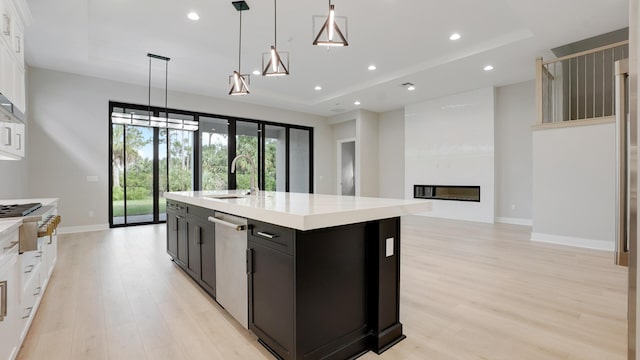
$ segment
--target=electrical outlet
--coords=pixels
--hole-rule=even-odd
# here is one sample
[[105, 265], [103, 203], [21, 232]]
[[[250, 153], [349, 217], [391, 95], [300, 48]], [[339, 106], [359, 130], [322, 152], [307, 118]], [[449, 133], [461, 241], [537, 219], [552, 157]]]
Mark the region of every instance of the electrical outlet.
[[90, 217], [93, 217], [94, 215], [94, 213], [91, 209], [88, 213], [89, 218]]
[[516, 205], [514, 204], [511, 205], [511, 210], [516, 210]]

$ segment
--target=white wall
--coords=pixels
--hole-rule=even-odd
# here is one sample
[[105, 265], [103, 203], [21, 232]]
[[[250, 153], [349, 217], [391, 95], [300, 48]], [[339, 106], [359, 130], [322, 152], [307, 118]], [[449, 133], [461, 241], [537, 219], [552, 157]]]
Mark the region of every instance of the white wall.
[[[28, 181], [28, 193], [23, 195], [34, 197], [60, 197], [59, 205], [65, 227], [93, 228], [105, 226], [108, 222], [108, 168], [109, 164], [108, 145], [108, 100], [143, 104], [147, 103], [147, 88], [113, 81], [36, 68], [29, 68], [28, 93], [29, 131], [27, 141]], [[331, 170], [334, 160], [325, 150], [332, 140], [332, 131], [324, 117], [260, 106], [239, 103], [227, 100], [175, 92], [169, 92], [169, 107], [203, 112], [302, 125], [314, 127], [314, 174], [315, 192], [320, 193], [335, 193], [335, 182]], [[98, 182], [87, 182], [86, 176], [98, 176]], [[93, 217], [88, 216], [89, 211], [95, 212]]]
[[[331, 125], [333, 132], [333, 142], [331, 148], [326, 151], [331, 154], [333, 160], [333, 164], [332, 168], [334, 172], [334, 189], [333, 194], [340, 194], [341, 192], [339, 185], [338, 178], [339, 174], [338, 167], [340, 163], [337, 158], [338, 154], [337, 148], [338, 146], [338, 142], [348, 139], [356, 139], [356, 124], [355, 113], [353, 118], [349, 117], [339, 120], [342, 122], [334, 122], [336, 121], [333, 117], [330, 121], [333, 119], [333, 125]], [[356, 158], [356, 172], [358, 164]]]
[[356, 196], [378, 197], [378, 154], [378, 113], [361, 110], [359, 116], [356, 120], [356, 148], [356, 184]]
[[538, 130], [533, 132], [533, 225], [532, 240], [558, 243], [607, 250], [614, 250], [615, 214], [615, 123], [597, 125], [568, 127], [556, 129]]
[[309, 172], [302, 169], [309, 169], [309, 153], [310, 145], [308, 133], [307, 131], [295, 129], [290, 129], [290, 137], [289, 141], [290, 147], [290, 192], [309, 192]]
[[535, 80], [497, 88], [496, 97], [495, 138], [496, 196], [496, 221], [505, 222], [531, 225], [532, 211], [532, 126], [535, 122]]
[[405, 170], [404, 165], [404, 108], [397, 110], [391, 111], [379, 114], [378, 143], [379, 146], [378, 161], [379, 196], [386, 198], [405, 198], [404, 187]]
[[412, 198], [414, 184], [431, 185], [479, 185], [481, 189], [481, 202], [469, 202], [438, 200], [433, 200], [433, 211], [424, 215], [430, 216], [493, 223], [494, 216], [494, 88], [484, 88], [477, 90], [410, 105], [405, 107], [405, 197]]
[[[28, 169], [26, 160], [22, 159], [23, 160], [0, 160], [0, 199], [14, 199], [27, 197], [27, 185], [26, 181], [28, 173], [27, 170]], [[28, 133], [28, 127], [27, 129], [27, 135]]]

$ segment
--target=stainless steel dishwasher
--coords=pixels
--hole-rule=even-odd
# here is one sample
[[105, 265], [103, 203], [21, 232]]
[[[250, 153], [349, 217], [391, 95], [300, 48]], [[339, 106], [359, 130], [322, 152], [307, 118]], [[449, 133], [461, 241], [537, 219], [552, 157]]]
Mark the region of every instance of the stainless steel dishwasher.
[[247, 219], [216, 211], [213, 216], [208, 217], [209, 221], [215, 223], [216, 292], [216, 301], [222, 306], [239, 322], [248, 329], [248, 281], [246, 269], [247, 234]]

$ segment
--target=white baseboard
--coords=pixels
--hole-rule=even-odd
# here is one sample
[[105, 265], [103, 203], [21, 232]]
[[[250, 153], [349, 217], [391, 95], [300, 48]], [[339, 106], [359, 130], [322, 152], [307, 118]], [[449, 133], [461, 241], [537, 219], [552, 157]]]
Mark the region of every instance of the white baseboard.
[[511, 224], [515, 225], [532, 226], [532, 220], [530, 219], [521, 218], [501, 217], [496, 217], [496, 222], [499, 223]]
[[94, 224], [96, 225], [76, 226], [67, 226], [58, 228], [58, 234], [68, 234], [86, 232], [98, 231], [109, 230], [109, 224]]
[[573, 237], [541, 233], [537, 233], [531, 232], [531, 240], [533, 241], [557, 244], [591, 249], [607, 251], [615, 251], [615, 246], [613, 242], [601, 240], [589, 239]]

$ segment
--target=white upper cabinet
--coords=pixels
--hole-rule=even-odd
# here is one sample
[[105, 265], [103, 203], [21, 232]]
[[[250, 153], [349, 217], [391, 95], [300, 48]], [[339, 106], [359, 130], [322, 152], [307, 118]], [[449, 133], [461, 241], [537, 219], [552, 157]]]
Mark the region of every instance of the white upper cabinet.
[[31, 23], [31, 14], [25, 0], [0, 0], [0, 92], [6, 99], [0, 97], [2, 104], [0, 111], [0, 160], [21, 160], [25, 155], [26, 138], [25, 133], [25, 126], [19, 112], [23, 114], [26, 112], [26, 95], [24, 50], [25, 38], [24, 40], [25, 27]]
[[24, 113], [26, 109], [26, 90], [25, 86], [24, 39], [25, 26], [31, 23], [31, 15], [25, 0], [0, 0], [0, 92], [12, 102], [20, 111]]
[[21, 160], [25, 155], [25, 125], [21, 123], [4, 121], [0, 121], [0, 160]]

